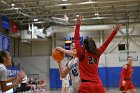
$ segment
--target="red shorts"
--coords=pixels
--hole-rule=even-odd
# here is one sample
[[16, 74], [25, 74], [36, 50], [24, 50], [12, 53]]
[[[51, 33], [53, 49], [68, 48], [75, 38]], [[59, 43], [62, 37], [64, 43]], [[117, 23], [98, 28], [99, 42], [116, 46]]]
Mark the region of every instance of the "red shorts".
[[82, 82], [80, 83], [79, 92], [77, 93], [106, 93], [102, 84], [102, 83], [86, 82]]
[[[130, 90], [135, 88], [133, 82], [130, 80], [125, 80], [126, 83], [124, 87], [124, 91]], [[120, 82], [120, 86], [119, 87], [123, 86], [122, 85], [122, 79]]]

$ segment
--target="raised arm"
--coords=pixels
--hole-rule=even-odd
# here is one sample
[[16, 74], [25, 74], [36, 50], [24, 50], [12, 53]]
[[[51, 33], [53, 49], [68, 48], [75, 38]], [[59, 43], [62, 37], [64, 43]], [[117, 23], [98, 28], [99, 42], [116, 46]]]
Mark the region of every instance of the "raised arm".
[[99, 47], [100, 55], [104, 52], [107, 47], [113, 39], [118, 31], [119, 31], [122, 26], [121, 24], [117, 24], [115, 28], [114, 28], [112, 32], [106, 40], [102, 45], [103, 46]]
[[82, 19], [82, 16], [78, 16], [77, 19], [77, 21], [74, 35], [74, 40], [75, 46], [77, 53], [77, 58], [78, 56], [79, 60], [82, 60], [84, 57], [84, 50], [80, 44], [80, 32], [79, 34], [80, 30], [80, 27]]

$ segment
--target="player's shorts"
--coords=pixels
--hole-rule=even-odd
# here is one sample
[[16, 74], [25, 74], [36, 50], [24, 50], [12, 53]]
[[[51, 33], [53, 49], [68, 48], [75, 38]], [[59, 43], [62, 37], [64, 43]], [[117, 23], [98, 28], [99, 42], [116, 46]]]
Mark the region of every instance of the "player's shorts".
[[82, 82], [80, 83], [79, 92], [77, 93], [106, 93], [102, 83], [100, 81], [99, 83], [93, 82]]
[[[133, 82], [131, 80], [127, 80], [125, 79], [126, 84], [125, 85], [123, 88], [124, 89], [120, 91], [125, 91], [130, 90], [135, 88]], [[120, 82], [120, 86], [119, 86], [121, 89], [122, 85], [122, 79]]]
[[70, 86], [68, 93], [78, 93], [79, 87], [79, 83], [73, 83], [72, 86]]
[[63, 82], [65, 81], [62, 81], [62, 87], [69, 87], [69, 81], [65, 82], [67, 81]]

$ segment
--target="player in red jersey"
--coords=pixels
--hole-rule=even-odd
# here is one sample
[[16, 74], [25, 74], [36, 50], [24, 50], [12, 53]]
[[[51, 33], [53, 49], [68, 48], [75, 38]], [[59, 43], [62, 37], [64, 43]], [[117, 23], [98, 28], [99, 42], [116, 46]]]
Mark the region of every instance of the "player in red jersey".
[[74, 40], [77, 53], [77, 57], [79, 58], [79, 66], [80, 74], [80, 78], [82, 82], [80, 83], [79, 92], [80, 93], [105, 93], [105, 91], [102, 83], [99, 76], [98, 71], [98, 63], [101, 55], [105, 50], [114, 37], [121, 27], [121, 25], [116, 25], [116, 26], [110, 35], [107, 39], [103, 44], [101, 47], [97, 48], [95, 42], [92, 38], [88, 38], [84, 40], [83, 44], [83, 48], [80, 44], [80, 39], [79, 41], [80, 36], [79, 31], [80, 33], [80, 27], [82, 19], [82, 16], [78, 16], [77, 19], [76, 27], [75, 29]]
[[121, 73], [120, 87], [120, 89], [122, 92], [123, 93], [127, 93], [128, 89], [131, 93], [136, 93], [136, 90], [131, 80], [132, 75], [133, 71], [133, 65], [132, 67], [133, 62], [133, 58], [132, 57], [128, 57], [128, 63], [124, 65]]

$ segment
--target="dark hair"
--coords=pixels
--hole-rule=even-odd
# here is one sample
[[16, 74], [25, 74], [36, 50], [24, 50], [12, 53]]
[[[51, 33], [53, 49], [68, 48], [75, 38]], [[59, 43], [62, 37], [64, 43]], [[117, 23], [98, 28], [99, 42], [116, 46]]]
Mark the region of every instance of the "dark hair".
[[0, 53], [0, 63], [4, 63], [4, 59], [2, 58], [7, 57], [7, 52], [3, 50], [1, 50]]
[[75, 44], [73, 43], [72, 42], [70, 46], [73, 46]]
[[74, 57], [73, 56], [71, 57], [70, 58], [66, 64], [65, 66], [68, 66], [68, 64]]
[[83, 45], [84, 43], [84, 48], [89, 52], [90, 52], [95, 55], [99, 56], [99, 52], [96, 45], [94, 40], [91, 38], [88, 38], [84, 39]]
[[134, 59], [133, 58], [132, 56], [131, 56], [127, 56], [127, 60], [130, 58]]

